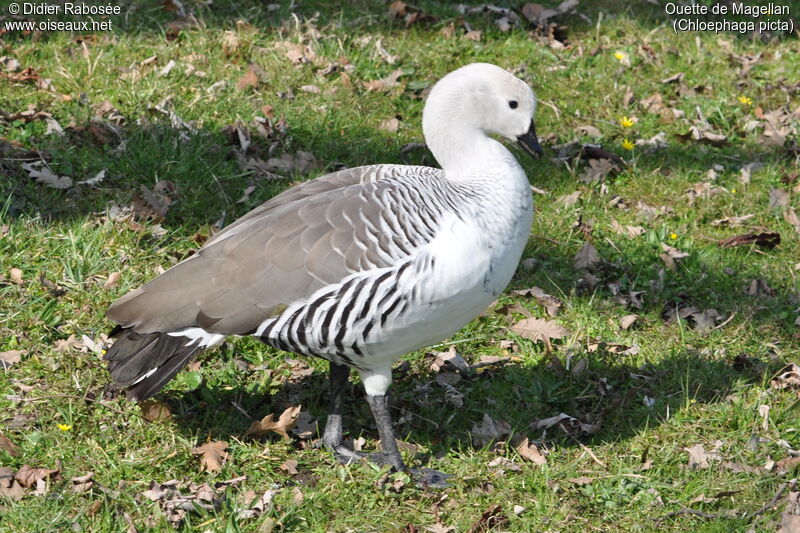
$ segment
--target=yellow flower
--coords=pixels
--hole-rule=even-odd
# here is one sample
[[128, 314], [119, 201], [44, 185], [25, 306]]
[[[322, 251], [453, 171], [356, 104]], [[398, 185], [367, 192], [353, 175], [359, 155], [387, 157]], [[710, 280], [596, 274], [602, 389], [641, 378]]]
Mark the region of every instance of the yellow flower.
[[752, 99], [746, 96], [743, 95], [738, 97], [739, 102], [744, 105], [748, 106], [752, 105]]
[[675, 232], [671, 233], [669, 237], [670, 237], [671, 240], [677, 240], [678, 238], [678, 236]]
[[738, 191], [736, 190], [738, 189], [734, 188], [732, 190], [731, 188], [731, 193], [734, 194]]
[[64, 432], [69, 431], [72, 429], [72, 425], [62, 424], [57, 424], [58, 429], [59, 429]]
[[624, 116], [619, 118], [619, 122], [622, 127], [625, 128], [629, 128], [633, 126], [635, 122], [634, 121], [634, 120], [627, 116]]
[[614, 57], [619, 61], [625, 61], [628, 57], [626, 53], [619, 51], [618, 51], [614, 53]]
[[630, 140], [626, 138], [622, 140], [622, 147], [626, 150], [633, 150], [635, 146], [635, 143]]

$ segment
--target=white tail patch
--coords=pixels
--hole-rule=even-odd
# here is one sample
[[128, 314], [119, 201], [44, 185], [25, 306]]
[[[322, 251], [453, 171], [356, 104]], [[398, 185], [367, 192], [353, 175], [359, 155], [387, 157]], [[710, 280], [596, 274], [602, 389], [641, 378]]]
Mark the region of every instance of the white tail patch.
[[218, 345], [224, 340], [226, 336], [222, 334], [216, 334], [208, 332], [201, 328], [197, 327], [192, 327], [173, 332], [168, 332], [167, 335], [177, 337], [185, 337], [190, 340], [184, 346], [190, 346], [199, 342], [199, 347], [205, 348]]
[[153, 368], [143, 375], [136, 379], [131, 386], [137, 384], [151, 376], [151, 375], [157, 371], [159, 367], [154, 367], [156, 368]]

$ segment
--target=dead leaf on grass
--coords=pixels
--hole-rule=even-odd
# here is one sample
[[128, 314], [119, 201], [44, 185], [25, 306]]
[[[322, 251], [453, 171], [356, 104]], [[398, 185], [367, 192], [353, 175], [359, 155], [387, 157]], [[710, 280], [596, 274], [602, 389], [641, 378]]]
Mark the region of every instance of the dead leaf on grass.
[[610, 226], [616, 233], [624, 235], [631, 239], [638, 237], [642, 235], [646, 232], [645, 228], [641, 226], [634, 226], [628, 225], [624, 226], [617, 221], [616, 219], [612, 219]]
[[21, 484], [15, 479], [13, 469], [9, 467], [0, 466], [0, 500], [6, 500], [17, 501], [21, 499], [25, 496], [25, 492]]
[[293, 428], [296, 424], [298, 416], [301, 410], [301, 405], [286, 408], [276, 421], [273, 413], [267, 415], [259, 421], [253, 421], [245, 434], [249, 436], [260, 437], [272, 432], [279, 434], [286, 440], [291, 440], [287, 432]]
[[23, 487], [30, 488], [37, 484], [38, 481], [42, 480], [46, 480], [51, 477], [55, 477], [59, 474], [59, 469], [34, 468], [26, 464], [25, 463], [19, 470], [14, 477]]
[[121, 276], [121, 272], [113, 272], [108, 275], [108, 279], [104, 282], [103, 287], [104, 290], [108, 290], [114, 288], [118, 282]]
[[800, 233], [800, 218], [796, 212], [793, 207], [788, 207], [783, 211], [784, 220], [788, 223], [794, 228], [796, 232]]
[[666, 267], [672, 271], [676, 271], [676, 265], [678, 261], [689, 256], [690, 254], [682, 251], [661, 242], [662, 249], [665, 251], [660, 256]]
[[8, 438], [0, 434], [0, 450], [7, 452], [10, 456], [14, 457], [18, 457], [20, 454], [19, 447], [12, 441]]
[[22, 168], [28, 172], [30, 178], [33, 178], [37, 182], [56, 189], [67, 189], [73, 185], [72, 177], [64, 176], [57, 176], [43, 160], [31, 163], [22, 163]]
[[800, 531], [800, 492], [790, 492], [787, 499], [786, 507], [781, 516], [778, 533], [795, 533]]
[[717, 440], [713, 450], [707, 451], [702, 444], [696, 444], [690, 447], [682, 448], [689, 454], [688, 465], [690, 470], [707, 469], [710, 465], [710, 461], [717, 461], [722, 460], [722, 455], [717, 451], [721, 446], [721, 442]]
[[639, 318], [639, 316], [635, 314], [629, 314], [631, 315], [626, 315], [620, 318], [620, 325], [623, 330], [628, 330]]
[[548, 463], [546, 457], [535, 444], [529, 442], [529, 439], [526, 437], [515, 446], [516, 450], [520, 455], [521, 457], [538, 465], [543, 465]]
[[140, 404], [143, 416], [147, 421], [154, 422], [161, 421], [170, 419], [172, 415], [171, 410], [168, 405], [156, 400], [147, 400]]
[[287, 172], [296, 172], [301, 174], [305, 174], [318, 168], [321, 166], [320, 162], [312, 153], [298, 150], [295, 154], [285, 153], [276, 158], [271, 158], [266, 161], [266, 167], [272, 171]]
[[467, 531], [467, 533], [484, 533], [496, 528], [503, 528], [508, 525], [508, 517], [503, 513], [501, 505], [493, 504], [488, 507], [482, 514], [470, 527]]
[[771, 388], [782, 390], [789, 388], [796, 389], [800, 389], [800, 366], [794, 363], [790, 363], [782, 369], [778, 375], [770, 381]]
[[484, 413], [482, 421], [473, 425], [470, 431], [471, 436], [475, 446], [481, 448], [493, 441], [499, 441], [509, 436], [512, 430], [510, 425], [503, 421], [494, 421], [488, 414]]
[[741, 225], [755, 216], [754, 214], [748, 214], [746, 215], [729, 217], [725, 217], [720, 219], [712, 220], [711, 225], [716, 227], [723, 226], [733, 227]]
[[578, 177], [578, 180], [583, 183], [591, 183], [604, 180], [608, 175], [616, 173], [620, 170], [618, 165], [613, 162], [609, 159], [600, 159], [590, 158], [588, 161], [588, 165]]
[[548, 315], [555, 318], [558, 315], [563, 304], [560, 299], [546, 293], [545, 291], [538, 287], [531, 287], [531, 288], [512, 291], [512, 294], [523, 297], [533, 297], [537, 303], [545, 308]]
[[434, 372], [439, 372], [447, 365], [449, 365], [460, 372], [465, 373], [469, 371], [469, 365], [463, 357], [456, 350], [455, 346], [451, 346], [447, 352], [433, 352], [432, 355], [436, 356], [432, 364], [431, 362], [430, 369]]
[[243, 91], [250, 88], [255, 88], [259, 83], [259, 78], [257, 74], [254, 69], [248, 68], [242, 76], [238, 80], [236, 83], [236, 86], [239, 91]]
[[29, 350], [11, 350], [7, 351], [0, 352], [0, 368], [7, 369], [11, 367], [12, 365], [20, 362], [22, 356], [27, 354]]
[[556, 426], [567, 434], [575, 436], [589, 436], [598, 433], [602, 427], [600, 423], [586, 423], [581, 421], [576, 418], [561, 412], [558, 416], [537, 420], [531, 423], [532, 429], [545, 429]]
[[510, 328], [512, 332], [536, 342], [542, 341], [549, 346], [551, 339], [560, 339], [571, 335], [572, 333], [567, 329], [553, 321], [535, 318], [527, 318], [522, 320]]
[[759, 234], [751, 233], [739, 235], [722, 240], [718, 243], [722, 248], [727, 248], [745, 245], [754, 244], [768, 248], [772, 248], [780, 244], [781, 240], [780, 234], [775, 232], [764, 232]]
[[298, 461], [293, 459], [286, 459], [279, 467], [280, 469], [293, 476], [299, 473], [297, 469]]
[[82, 476], [74, 477], [70, 479], [71, 487], [72, 490], [77, 493], [80, 494], [90, 491], [93, 487], [94, 483], [93, 479], [94, 472], [89, 472]]
[[190, 450], [193, 455], [201, 455], [201, 470], [211, 472], [219, 472], [222, 468], [223, 463], [227, 460], [229, 454], [225, 451], [229, 445], [223, 441], [212, 441]]
[[371, 80], [362, 82], [363, 86], [369, 91], [386, 91], [399, 85], [398, 79], [405, 74], [403, 69], [398, 68], [384, 78], [376, 80]]
[[245, 495], [246, 500], [248, 503], [248, 508], [239, 511], [237, 517], [241, 519], [245, 519], [254, 518], [260, 516], [266, 511], [272, 508], [272, 501], [281, 488], [275, 488], [268, 490], [258, 497], [254, 492], [248, 491]]
[[600, 260], [599, 254], [595, 248], [591, 243], [586, 242], [576, 254], [574, 260], [574, 265], [576, 269], [583, 270], [591, 270]]
[[378, 129], [384, 131], [391, 133], [396, 133], [399, 129], [401, 121], [396, 117], [392, 117], [392, 118], [381, 120], [378, 125]]
[[684, 134], [678, 134], [677, 136], [682, 142], [694, 141], [700, 144], [705, 144], [718, 147], [723, 146], [727, 144], [727, 137], [722, 134], [718, 134], [704, 128], [696, 126], [692, 126], [688, 132]]

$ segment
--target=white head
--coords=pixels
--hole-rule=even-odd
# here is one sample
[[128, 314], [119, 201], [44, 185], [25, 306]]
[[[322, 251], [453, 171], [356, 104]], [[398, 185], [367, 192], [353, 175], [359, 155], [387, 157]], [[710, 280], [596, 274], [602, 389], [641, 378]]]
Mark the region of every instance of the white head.
[[486, 63], [473, 63], [460, 68], [446, 75], [432, 89], [423, 112], [423, 130], [431, 150], [444, 167], [443, 154], [460, 137], [469, 142], [468, 132], [481, 133], [485, 136], [496, 135], [518, 142], [531, 154], [542, 152], [535, 135], [533, 121], [536, 105], [535, 95], [529, 85], [498, 66]]

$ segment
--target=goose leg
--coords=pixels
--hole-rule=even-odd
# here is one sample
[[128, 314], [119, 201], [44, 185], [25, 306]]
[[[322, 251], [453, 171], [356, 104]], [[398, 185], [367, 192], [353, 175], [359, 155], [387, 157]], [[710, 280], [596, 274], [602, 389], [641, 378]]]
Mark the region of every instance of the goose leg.
[[329, 412], [322, 439], [324, 446], [331, 450], [338, 461], [345, 464], [359, 460], [363, 456], [343, 444], [342, 416], [345, 387], [347, 387], [350, 370], [348, 366], [331, 362], [329, 367], [330, 397]]

